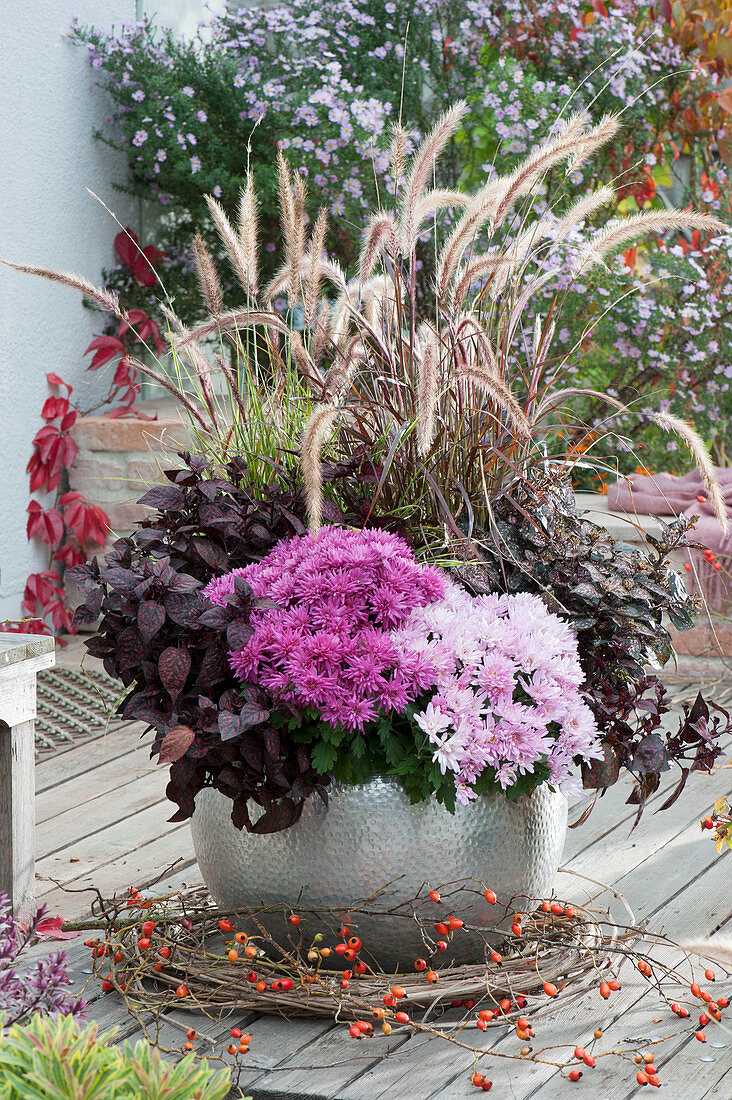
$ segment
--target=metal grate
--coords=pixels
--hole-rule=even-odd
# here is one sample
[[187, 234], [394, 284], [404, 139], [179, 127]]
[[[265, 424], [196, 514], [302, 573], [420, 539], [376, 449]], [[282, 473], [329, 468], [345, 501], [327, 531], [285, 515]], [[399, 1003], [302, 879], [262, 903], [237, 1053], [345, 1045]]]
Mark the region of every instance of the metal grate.
[[60, 667], [40, 671], [37, 678], [37, 715], [35, 723], [36, 754], [46, 755], [109, 729], [118, 727], [125, 720], [113, 716], [114, 708], [120, 699], [123, 689], [121, 683], [96, 668], [91, 671]]

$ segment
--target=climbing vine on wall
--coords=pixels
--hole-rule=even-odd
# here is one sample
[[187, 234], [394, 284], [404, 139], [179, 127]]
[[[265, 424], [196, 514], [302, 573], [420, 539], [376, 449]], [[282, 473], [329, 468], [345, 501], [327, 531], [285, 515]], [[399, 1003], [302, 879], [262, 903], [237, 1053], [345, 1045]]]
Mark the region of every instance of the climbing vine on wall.
[[[79, 450], [71, 432], [78, 419], [107, 408], [109, 417], [144, 416], [135, 406], [141, 389], [130, 354], [153, 343], [158, 354], [163, 350], [158, 324], [143, 308], [130, 308], [125, 320], [117, 322], [115, 328], [94, 337], [83, 355], [92, 355], [86, 369], [93, 372], [107, 366], [113, 372], [107, 394], [93, 407], [83, 410], [72, 400], [73, 387], [54, 372], [45, 375], [51, 392], [40, 411], [43, 424], [32, 440], [33, 449], [27, 468], [31, 498], [27, 508], [27, 538], [43, 545], [48, 553], [45, 568], [30, 574], [26, 580], [19, 619], [0, 624], [3, 632], [48, 634], [75, 633], [63, 583], [64, 568], [81, 564], [104, 545], [111, 526], [106, 513], [80, 493], [68, 490], [68, 475]], [[125, 277], [144, 287], [155, 281], [154, 266], [164, 255], [152, 246], [142, 249], [134, 232], [128, 228], [117, 234], [114, 244]]]

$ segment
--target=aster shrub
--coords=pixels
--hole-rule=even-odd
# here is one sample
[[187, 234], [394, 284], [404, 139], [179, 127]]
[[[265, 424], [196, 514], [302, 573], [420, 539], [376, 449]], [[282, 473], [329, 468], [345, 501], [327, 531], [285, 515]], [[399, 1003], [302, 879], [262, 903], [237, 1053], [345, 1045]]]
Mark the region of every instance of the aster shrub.
[[[549, 169], [526, 216], [551, 220], [554, 195], [579, 196], [613, 178], [615, 195], [594, 217], [597, 225], [628, 209], [662, 210], [671, 202], [689, 202], [732, 223], [728, 128], [702, 126], [699, 117], [703, 102], [719, 98], [719, 80], [704, 69], [690, 67], [665, 19], [628, 3], [595, 6], [591, 18], [583, 19], [584, 5], [573, 2], [559, 6], [550, 2], [533, 6], [531, 19], [522, 18], [522, 3], [507, 6], [506, 22], [492, 32], [492, 46], [482, 54], [479, 79], [470, 95], [471, 121], [456, 136], [465, 165], [460, 183], [465, 187], [496, 171], [515, 167], [530, 150], [546, 122], [564, 111], [569, 97], [573, 106], [618, 113], [618, 133], [585, 164], [564, 175]], [[694, 232], [673, 240], [654, 234], [578, 280], [572, 278], [573, 259], [587, 241], [587, 230], [579, 226], [546, 257], [555, 274], [530, 301], [527, 320], [554, 309], [556, 300], [567, 300], [555, 338], [566, 350], [575, 349], [566, 370], [584, 385], [633, 403], [634, 418], [648, 402], [694, 420], [723, 465], [730, 440], [732, 325], [728, 316], [732, 267], [729, 236], [708, 242]], [[648, 421], [641, 446], [643, 465], [683, 472], [689, 459], [675, 441], [662, 438]], [[627, 473], [639, 460], [631, 441], [613, 439], [594, 446], [604, 456], [613, 455]], [[584, 407], [586, 421], [602, 422], [605, 412], [599, 402], [588, 402]], [[579, 475], [578, 483], [597, 488], [597, 477]]]
[[[560, 300], [565, 304], [555, 331], [556, 352], [564, 357], [565, 378], [595, 392], [577, 400], [582, 421], [569, 428], [568, 444], [598, 459], [596, 469], [574, 471], [575, 484], [598, 488], [619, 469], [632, 472], [639, 462], [649, 468], [684, 472], [690, 462], [686, 450], [653, 423], [654, 411], [669, 412], [693, 422], [722, 466], [730, 446], [732, 357], [732, 232], [708, 239], [698, 232], [668, 240], [659, 235], [635, 244], [578, 279], [571, 275], [580, 255], [588, 248], [591, 232], [579, 225], [547, 254], [541, 266], [546, 279], [527, 305], [527, 322], [547, 316]], [[730, 203], [722, 201], [725, 190], [708, 177], [703, 208], [729, 219]], [[559, 221], [541, 200], [533, 212], [559, 228]], [[608, 425], [607, 397], [624, 405]], [[639, 423], [645, 430], [638, 437]]]
[[577, 785], [578, 764], [601, 756], [594, 719], [579, 690], [583, 679], [574, 632], [532, 595], [474, 597], [435, 568], [419, 565], [404, 540], [388, 532], [327, 527], [315, 539], [311, 534], [282, 541], [261, 561], [213, 580], [202, 593], [215, 604], [225, 608], [244, 579], [257, 597], [266, 595], [275, 605], [252, 613], [253, 633], [243, 646], [232, 649], [228, 657], [237, 680], [264, 689], [279, 714], [277, 724], [299, 744], [308, 744], [315, 769], [348, 783], [362, 782], [375, 774], [397, 775], [414, 802], [434, 794], [447, 805], [466, 803], [497, 783], [514, 798], [546, 780], [557, 789], [568, 790]]
[[[270, 7], [229, 5], [190, 42], [146, 19], [111, 34], [74, 23], [69, 37], [87, 50], [91, 65], [111, 95], [112, 111], [97, 136], [125, 152], [131, 173], [123, 185], [158, 205], [158, 242], [170, 258], [165, 281], [180, 310], [191, 318], [196, 307], [192, 240], [199, 230], [213, 247], [216, 239], [204, 200], [209, 193], [229, 208], [235, 206], [250, 167], [262, 200], [266, 273], [273, 273], [280, 242], [272, 149], [283, 149], [295, 168], [316, 186], [330, 215], [329, 252], [342, 263], [350, 260], [364, 214], [395, 192], [388, 152], [390, 125], [405, 118], [412, 127], [409, 141], [427, 132], [447, 104], [461, 97], [470, 101], [469, 123], [436, 169], [439, 184], [473, 186], [493, 164], [510, 169], [571, 99], [572, 108], [622, 112], [622, 128], [606, 150], [562, 184], [565, 192], [611, 177], [618, 178], [618, 202], [628, 195], [645, 205], [668, 174], [679, 151], [690, 150], [696, 167], [692, 179], [709, 169], [722, 145], [722, 127], [710, 132], [692, 122], [699, 98], [716, 94], [713, 78], [683, 55], [663, 12], [632, 0], [587, 8], [586, 2], [466, 0], [324, 0], [293, 0]], [[236, 296], [235, 282], [224, 276], [227, 302]], [[432, 251], [425, 249], [419, 259], [429, 265]], [[699, 187], [689, 196], [698, 203]]]
[[[714, 134], [699, 126], [694, 111], [702, 97], [713, 92], [716, 81], [701, 67], [686, 60], [663, 13], [632, 0], [595, 4], [591, 15], [581, 0], [558, 3], [554, 0], [511, 0], [501, 7], [500, 16], [484, 25], [485, 44], [469, 96], [473, 110], [473, 123], [459, 140], [466, 148], [466, 176], [483, 171], [496, 163], [512, 165], [529, 152], [540, 129], [563, 109], [570, 95], [574, 108], [621, 114], [618, 137], [564, 184], [567, 190], [612, 178], [617, 180], [618, 200], [631, 199], [640, 207], [656, 198], [657, 188], [668, 186], [680, 166], [675, 163], [682, 149], [690, 152], [700, 171], [719, 161]], [[692, 173], [690, 198], [698, 203], [701, 190], [698, 173]]]
[[[209, 22], [202, 35], [189, 42], [146, 18], [113, 34], [74, 23], [68, 35], [87, 50], [91, 65], [111, 95], [112, 111], [98, 137], [126, 153], [131, 175], [123, 186], [156, 202], [160, 211], [158, 242], [169, 257], [165, 283], [183, 313], [191, 317], [198, 306], [191, 246], [195, 232], [202, 231], [212, 247], [216, 238], [204, 199], [210, 193], [228, 208], [236, 204], [250, 166], [262, 201], [263, 267], [268, 276], [275, 270], [280, 243], [274, 148], [287, 150], [300, 173], [314, 180], [333, 219], [328, 243], [332, 254], [345, 262], [359, 240], [359, 222], [383, 194], [394, 192], [388, 152], [389, 126], [403, 112], [417, 132], [426, 130], [446, 102], [467, 92], [481, 47], [484, 0], [392, 0], [297, 0], [274, 6], [231, 6]], [[225, 274], [226, 300], [236, 305], [237, 285]], [[456, 162], [449, 171], [453, 184], [461, 171]]]

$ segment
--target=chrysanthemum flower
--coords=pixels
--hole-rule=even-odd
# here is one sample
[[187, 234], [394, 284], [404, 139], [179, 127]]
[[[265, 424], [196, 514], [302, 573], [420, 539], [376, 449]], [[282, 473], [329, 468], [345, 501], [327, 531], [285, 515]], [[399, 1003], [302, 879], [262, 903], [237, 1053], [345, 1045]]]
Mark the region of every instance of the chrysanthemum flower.
[[404, 540], [383, 531], [327, 527], [318, 534], [283, 540], [261, 561], [212, 581], [203, 592], [212, 602], [224, 605], [238, 575], [246, 579], [256, 597], [268, 596], [277, 606], [257, 610], [252, 614], [253, 635], [245, 646], [230, 654], [231, 667], [241, 680], [258, 684], [279, 701], [297, 709], [313, 708], [327, 724], [368, 733], [376, 717], [405, 715], [410, 704], [418, 704], [413, 721], [415, 741], [424, 744], [443, 774], [453, 773], [458, 802], [467, 803], [476, 795], [474, 785], [486, 769], [504, 789], [544, 764], [553, 785], [569, 791], [577, 781], [570, 775], [575, 760], [599, 757], [596, 722], [581, 696], [582, 676], [574, 631], [532, 594], [474, 597], [436, 568], [419, 566]]

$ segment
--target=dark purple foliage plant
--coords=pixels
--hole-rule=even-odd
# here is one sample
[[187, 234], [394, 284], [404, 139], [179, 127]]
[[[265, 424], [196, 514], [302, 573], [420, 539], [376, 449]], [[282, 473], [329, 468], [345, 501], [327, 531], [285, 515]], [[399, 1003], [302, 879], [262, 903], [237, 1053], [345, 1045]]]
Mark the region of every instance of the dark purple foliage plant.
[[[260, 605], [245, 582], [240, 580], [226, 607], [214, 607], [200, 595], [202, 587], [215, 576], [258, 559], [281, 538], [304, 532], [304, 502], [298, 490], [258, 488], [256, 496], [246, 481], [243, 461], [233, 459], [219, 477], [206, 459], [184, 454], [184, 469], [167, 471], [168, 484], [154, 487], [140, 501], [156, 511], [128, 538], [118, 540], [102, 565], [96, 559], [73, 572], [86, 600], [75, 614], [75, 623], [92, 622], [102, 616], [97, 634], [86, 643], [92, 655], [101, 658], [108, 673], [121, 681], [127, 691], [117, 711], [126, 718], [142, 721], [155, 731], [151, 754], [171, 767], [166, 794], [179, 807], [172, 820], [184, 820], [193, 814], [196, 794], [206, 785], [212, 785], [232, 800], [232, 819], [236, 827], [262, 833], [286, 828], [299, 818], [304, 800], [316, 790], [324, 797], [327, 780], [312, 769], [307, 748], [286, 743], [269, 720], [268, 699], [254, 687], [237, 684], [228, 665], [227, 651], [243, 646], [252, 632], [247, 620], [252, 609]], [[250, 798], [262, 808], [262, 814], [252, 823], [247, 806]]]

